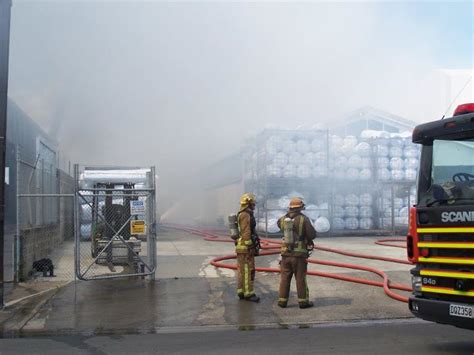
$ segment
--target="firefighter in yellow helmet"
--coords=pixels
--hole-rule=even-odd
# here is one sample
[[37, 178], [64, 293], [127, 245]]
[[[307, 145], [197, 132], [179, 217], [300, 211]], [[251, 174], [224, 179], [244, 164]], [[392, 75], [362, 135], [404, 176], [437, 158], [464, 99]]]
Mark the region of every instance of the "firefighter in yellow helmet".
[[259, 239], [256, 233], [256, 222], [253, 214], [256, 204], [256, 199], [254, 195], [250, 193], [245, 193], [240, 200], [240, 209], [237, 215], [238, 231], [238, 238], [236, 241], [237, 267], [237, 290], [239, 298], [245, 300], [252, 302], [259, 302], [260, 299], [256, 295], [253, 287], [255, 275], [255, 257], [258, 253], [259, 247]]
[[305, 207], [303, 200], [296, 197], [291, 199], [288, 213], [280, 218], [277, 223], [284, 235], [281, 251], [282, 257], [280, 267], [280, 279], [279, 298], [278, 305], [283, 308], [287, 306], [292, 276], [295, 275], [299, 307], [304, 308], [312, 307], [313, 303], [309, 299], [309, 292], [306, 279], [307, 271], [307, 259], [310, 251], [314, 247], [313, 241], [316, 237], [316, 232], [310, 220], [302, 212]]

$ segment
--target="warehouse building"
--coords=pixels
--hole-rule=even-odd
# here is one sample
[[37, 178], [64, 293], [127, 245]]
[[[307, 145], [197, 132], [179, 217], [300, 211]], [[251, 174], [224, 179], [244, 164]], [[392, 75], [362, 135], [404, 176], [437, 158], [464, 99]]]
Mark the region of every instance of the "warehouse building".
[[49, 257], [51, 253], [64, 239], [72, 238], [73, 208], [72, 199], [68, 202], [58, 198], [48, 197], [37, 198], [31, 197], [16, 197], [22, 194], [50, 194], [73, 193], [74, 189], [73, 180], [69, 173], [58, 169], [59, 153], [55, 140], [51, 137], [10, 98], [7, 109], [6, 177], [5, 175], [5, 223], [4, 276], [7, 281], [27, 279], [34, 261]]

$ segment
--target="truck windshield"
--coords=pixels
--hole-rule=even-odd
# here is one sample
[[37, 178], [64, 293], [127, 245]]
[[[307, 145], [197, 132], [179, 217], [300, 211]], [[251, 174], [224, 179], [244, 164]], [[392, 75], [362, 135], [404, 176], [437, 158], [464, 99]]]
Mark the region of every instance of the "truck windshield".
[[467, 140], [434, 140], [433, 143], [431, 173], [431, 184], [426, 192], [420, 192], [420, 200], [429, 205], [436, 203], [443, 204], [461, 204], [472, 203], [474, 200], [474, 138]]

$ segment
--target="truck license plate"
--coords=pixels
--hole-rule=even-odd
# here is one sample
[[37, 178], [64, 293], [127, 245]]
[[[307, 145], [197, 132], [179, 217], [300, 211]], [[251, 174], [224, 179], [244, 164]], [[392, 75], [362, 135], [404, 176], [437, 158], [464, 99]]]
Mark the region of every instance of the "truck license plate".
[[454, 304], [450, 304], [449, 313], [452, 316], [462, 317], [469, 318], [473, 318], [473, 307], [460, 305]]

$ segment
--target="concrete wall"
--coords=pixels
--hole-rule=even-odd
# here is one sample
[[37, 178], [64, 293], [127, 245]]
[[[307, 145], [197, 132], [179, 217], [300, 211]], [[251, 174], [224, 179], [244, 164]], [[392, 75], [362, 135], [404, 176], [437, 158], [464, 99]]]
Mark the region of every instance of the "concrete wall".
[[59, 224], [46, 226], [29, 228], [22, 229], [20, 238], [21, 242], [20, 253], [21, 257], [20, 266], [20, 281], [29, 278], [29, 273], [32, 269], [33, 262], [49, 256], [55, 248], [61, 244], [62, 240], [61, 232], [59, 233], [60, 228]]

